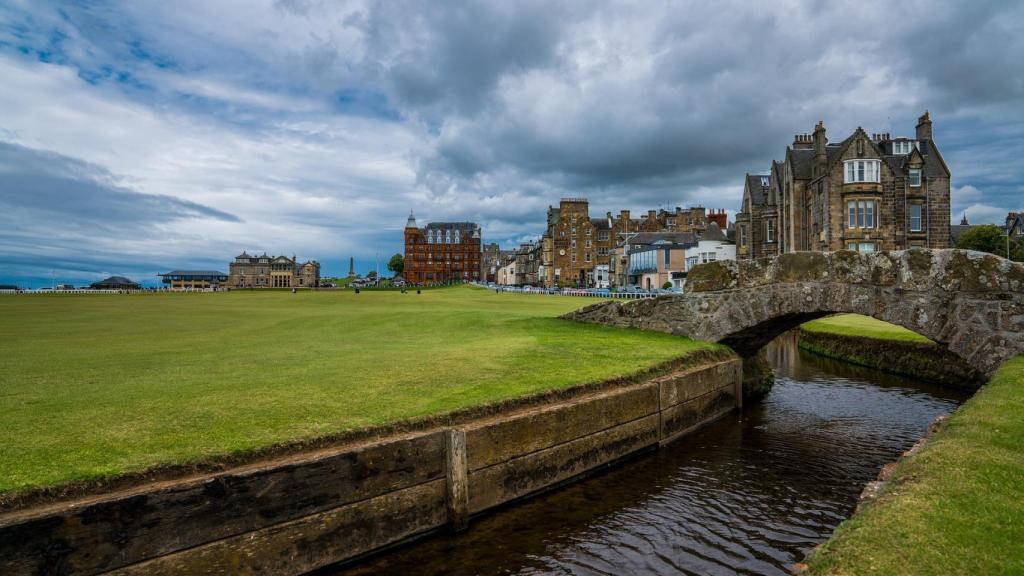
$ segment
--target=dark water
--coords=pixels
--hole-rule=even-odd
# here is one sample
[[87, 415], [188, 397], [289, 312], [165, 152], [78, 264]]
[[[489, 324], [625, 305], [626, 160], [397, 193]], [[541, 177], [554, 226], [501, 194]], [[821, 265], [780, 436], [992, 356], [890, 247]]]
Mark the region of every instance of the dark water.
[[456, 536], [436, 535], [331, 574], [471, 575], [654, 574], [784, 574], [852, 512], [863, 486], [877, 475], [880, 468], [912, 445], [936, 416], [956, 409], [964, 394], [826, 359], [799, 350], [787, 335], [768, 347], [778, 382], [764, 401], [728, 417], [675, 444], [556, 491], [474, 520], [469, 530]]

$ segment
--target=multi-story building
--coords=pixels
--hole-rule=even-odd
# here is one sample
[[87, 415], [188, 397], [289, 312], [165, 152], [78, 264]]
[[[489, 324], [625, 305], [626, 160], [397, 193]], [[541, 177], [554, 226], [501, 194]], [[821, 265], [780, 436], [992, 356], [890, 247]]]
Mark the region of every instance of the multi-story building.
[[868, 135], [861, 127], [839, 143], [828, 144], [824, 124], [819, 121], [812, 134], [797, 134], [781, 162], [773, 162], [769, 174], [747, 175], [741, 209], [736, 218], [736, 237], [740, 258], [755, 258], [800, 250], [829, 251], [848, 249], [861, 251], [894, 250], [915, 247], [946, 248], [950, 246], [950, 197], [951, 173], [934, 141], [931, 118], [926, 111], [918, 120], [914, 137], [891, 137], [888, 133]]
[[404, 232], [405, 242], [405, 268], [403, 274], [407, 282], [417, 284], [433, 284], [475, 281], [481, 279], [481, 231], [477, 224], [469, 222], [432, 222], [421, 228], [417, 227], [415, 217], [410, 213]]
[[647, 289], [660, 289], [667, 283], [674, 289], [682, 289], [689, 271], [696, 265], [721, 260], [736, 260], [736, 246], [726, 238], [716, 222], [712, 222], [704, 233], [674, 233], [670, 232], [626, 234], [616, 250], [616, 256], [613, 260], [613, 282], [616, 287], [635, 286]]
[[[704, 207], [695, 207], [687, 209], [676, 207], [675, 211], [661, 210], [649, 210], [645, 217], [631, 218], [629, 210], [622, 210], [616, 218], [609, 212], [602, 218], [591, 218], [589, 214], [589, 201], [583, 198], [563, 198], [557, 208], [549, 207], [547, 217], [547, 229], [541, 240], [541, 265], [545, 273], [537, 280], [547, 286], [565, 285], [589, 287], [607, 283], [611, 270], [611, 259], [621, 234], [640, 232], [702, 232], [708, 228], [709, 217]], [[715, 212], [714, 218], [720, 219], [719, 212]]]
[[316, 261], [307, 261], [300, 264], [295, 256], [291, 258], [284, 256], [270, 256], [265, 253], [260, 256], [250, 256], [244, 251], [230, 263], [227, 284], [233, 288], [317, 288], [320, 283], [320, 264]]

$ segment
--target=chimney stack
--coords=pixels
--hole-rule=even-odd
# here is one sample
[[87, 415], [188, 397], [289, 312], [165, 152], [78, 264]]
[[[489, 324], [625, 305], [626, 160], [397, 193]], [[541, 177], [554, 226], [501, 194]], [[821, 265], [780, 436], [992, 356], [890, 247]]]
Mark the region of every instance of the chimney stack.
[[630, 211], [628, 210], [621, 210], [620, 213], [620, 219], [626, 221], [630, 220]]
[[826, 147], [827, 143], [826, 130], [824, 126], [823, 121], [819, 121], [815, 127], [813, 135], [813, 146], [815, 158], [815, 171], [814, 176], [817, 177], [824, 173], [827, 163]]
[[810, 134], [797, 134], [794, 136], [793, 147], [795, 149], [810, 149], [813, 147], [812, 142], [812, 138]]
[[924, 114], [918, 119], [918, 123], [916, 127], [916, 137], [918, 141], [932, 140], [932, 124], [929, 112], [926, 110]]

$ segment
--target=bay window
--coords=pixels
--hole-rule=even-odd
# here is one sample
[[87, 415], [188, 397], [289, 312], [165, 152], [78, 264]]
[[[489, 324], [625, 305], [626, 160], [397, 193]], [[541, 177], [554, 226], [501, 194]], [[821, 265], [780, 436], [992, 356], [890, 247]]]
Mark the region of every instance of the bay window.
[[845, 183], [876, 183], [880, 181], [880, 160], [851, 160], [844, 162], [845, 168]]
[[848, 228], [866, 228], [868, 229], [877, 227], [877, 201], [873, 200], [851, 200], [847, 202], [848, 208]]

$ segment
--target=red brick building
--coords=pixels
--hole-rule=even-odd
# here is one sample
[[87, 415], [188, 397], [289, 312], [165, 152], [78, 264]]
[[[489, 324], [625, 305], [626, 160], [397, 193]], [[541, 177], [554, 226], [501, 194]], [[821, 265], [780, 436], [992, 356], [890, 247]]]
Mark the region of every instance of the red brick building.
[[427, 284], [476, 281], [480, 279], [481, 241], [481, 233], [478, 225], [470, 222], [432, 222], [422, 228], [418, 228], [414, 216], [410, 214], [404, 232], [405, 241], [404, 270], [403, 275], [406, 281], [415, 284]]

